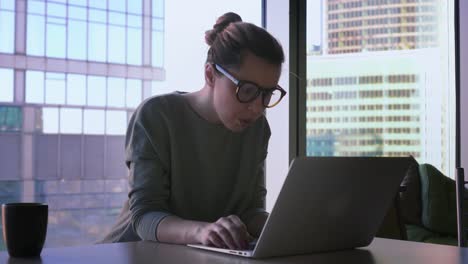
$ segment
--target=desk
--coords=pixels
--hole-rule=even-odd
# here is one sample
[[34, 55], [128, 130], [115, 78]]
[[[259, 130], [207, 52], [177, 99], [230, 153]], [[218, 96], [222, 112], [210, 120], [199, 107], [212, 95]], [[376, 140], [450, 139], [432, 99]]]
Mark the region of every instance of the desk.
[[0, 252], [0, 263], [15, 264], [58, 264], [93, 263], [128, 264], [133, 263], [137, 264], [174, 263], [186, 264], [191, 263], [203, 263], [212, 264], [221, 263], [225, 264], [270, 263], [294, 264], [298, 263], [369, 264], [405, 263], [416, 264], [436, 263], [453, 264], [468, 263], [468, 249], [448, 246], [378, 238], [375, 238], [371, 245], [362, 249], [288, 257], [280, 257], [257, 260], [211, 252], [177, 245], [161, 244], [147, 241], [137, 242], [93, 245], [80, 247], [48, 248], [43, 250], [41, 259], [30, 260], [9, 258], [7, 252]]

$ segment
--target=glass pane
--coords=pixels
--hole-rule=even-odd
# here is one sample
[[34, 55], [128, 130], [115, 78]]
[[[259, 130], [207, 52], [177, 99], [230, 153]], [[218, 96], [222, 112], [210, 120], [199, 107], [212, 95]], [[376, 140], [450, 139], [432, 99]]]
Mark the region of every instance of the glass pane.
[[43, 133], [58, 133], [59, 129], [59, 113], [58, 108], [55, 108], [45, 107], [43, 108], [42, 109], [42, 125], [43, 125], [42, 129]]
[[164, 62], [164, 33], [162, 32], [153, 31], [152, 36], [152, 65], [156, 67], [162, 67]]
[[86, 6], [87, 6], [87, 0], [68, 0], [68, 4], [71, 5]]
[[14, 98], [14, 71], [11, 69], [1, 69], [0, 67], [0, 77], [2, 88], [1, 86], [0, 93], [0, 102], [13, 102]]
[[14, 38], [15, 30], [14, 13], [12, 12], [4, 11], [0, 11], [0, 40], [1, 38], [0, 45], [0, 52], [7, 53], [13, 53], [14, 51]]
[[46, 73], [45, 88], [46, 94], [45, 98], [47, 104], [64, 104], [65, 102], [65, 75], [63, 74], [51, 73]]
[[[105, 0], [88, 0], [89, 6], [90, 7], [92, 7], [102, 9], [106, 9], [107, 7], [107, 1]], [[113, 0], [112, 0], [110, 1], [115, 1]]]
[[152, 16], [155, 17], [164, 17], [164, 0], [152, 0]]
[[29, 103], [43, 103], [44, 101], [44, 72], [34, 71], [26, 71], [26, 102]]
[[112, 24], [124, 26], [126, 25], [126, 18], [125, 14], [116, 12], [109, 12], [109, 24]]
[[[453, 27], [453, 10], [448, 5], [448, 1], [415, 1], [412, 8], [407, 8], [406, 3], [400, 2], [383, 6], [376, 1], [360, 1], [345, 3], [338, 1], [308, 1], [307, 14], [307, 114], [306, 132], [307, 138], [307, 155], [319, 156], [414, 156], [419, 162], [430, 163], [448, 175], [453, 175], [455, 126], [454, 122], [455, 108], [450, 103], [450, 98], [454, 98], [454, 66], [452, 45]], [[423, 9], [429, 10], [423, 14], [418, 11]], [[429, 20], [433, 24], [428, 24], [425, 20]], [[450, 30], [438, 30], [442, 28]]]
[[124, 27], [112, 26], [108, 26], [109, 32], [109, 39], [112, 43], [112, 45], [109, 45], [108, 54], [108, 60], [109, 62], [120, 63], [125, 63], [125, 34], [126, 32]]
[[74, 105], [85, 105], [86, 103], [86, 76], [84, 75], [68, 74], [67, 77], [67, 104]]
[[21, 131], [22, 125], [22, 109], [21, 107], [11, 106], [1, 106], [0, 104], [0, 132], [12, 132]]
[[105, 126], [104, 110], [85, 109], [84, 112], [84, 134], [95, 134], [102, 135], [104, 134]]
[[89, 60], [105, 62], [106, 60], [106, 26], [101, 24], [89, 23], [89, 27], [88, 52], [88, 58]]
[[144, 0], [137, 0], [133, 1], [127, 1], [127, 9], [128, 13], [141, 14], [142, 14], [142, 1]]
[[86, 29], [87, 27], [86, 22], [73, 20], [68, 20], [68, 58], [82, 60], [86, 60]]
[[164, 19], [157, 18], [153, 18], [152, 21], [152, 30], [157, 31], [163, 31], [164, 29]]
[[108, 106], [117, 107], [125, 107], [125, 79], [121, 78], [108, 78], [108, 89], [107, 104]]
[[128, 28], [127, 31], [127, 64], [140, 65], [142, 64], [142, 30], [140, 29]]
[[87, 104], [91, 106], [105, 106], [106, 104], [106, 78], [104, 77], [92, 76], [88, 76], [87, 96]]
[[45, 15], [46, 6], [44, 1], [28, 1], [27, 6], [27, 12], [36, 14]]
[[73, 108], [61, 108], [60, 115], [60, 133], [69, 134], [81, 134], [82, 132], [82, 111], [81, 109]]
[[60, 25], [47, 23], [47, 37], [46, 54], [48, 57], [65, 58], [66, 51], [65, 46], [66, 29], [66, 25]]
[[141, 28], [142, 26], [142, 16], [131, 15], [127, 15], [127, 22], [128, 26]]
[[45, 21], [44, 17], [40, 16], [32, 15], [27, 15], [27, 51], [28, 55], [43, 56], [45, 49], [44, 45], [45, 29]]
[[15, 11], [15, 0], [2, 0], [0, 4], [0, 8], [3, 9], [14, 11]]
[[106, 117], [106, 134], [111, 135], [125, 135], [127, 122], [126, 117], [127, 115], [125, 111], [106, 111], [107, 116]]
[[68, 9], [68, 17], [72, 19], [87, 20], [87, 12], [86, 8], [81, 7], [69, 6]]
[[47, 15], [50, 16], [61, 17], [65, 17], [66, 13], [66, 6], [63, 4], [54, 3], [48, 2], [47, 5]]
[[106, 23], [107, 19], [107, 15], [105, 11], [102, 10], [88, 9], [89, 17], [89, 21], [97, 22]]
[[[109, 10], [119, 11], [122, 12], [126, 12], [126, 0], [112, 0], [110, 1], [109, 2]], [[131, 0], [130, 2], [132, 2]]]
[[142, 100], [142, 84], [141, 80], [133, 79], [127, 79], [126, 99], [126, 103], [127, 107], [131, 108], [135, 108], [139, 105]]

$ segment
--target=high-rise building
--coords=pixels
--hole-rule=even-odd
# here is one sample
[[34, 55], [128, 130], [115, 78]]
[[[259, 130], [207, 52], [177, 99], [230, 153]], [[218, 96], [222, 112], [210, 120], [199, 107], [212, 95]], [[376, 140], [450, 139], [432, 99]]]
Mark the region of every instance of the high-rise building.
[[[64, 246], [95, 242], [114, 222], [127, 195], [127, 172], [124, 161], [124, 137], [128, 120], [139, 103], [151, 94], [152, 82], [164, 80], [164, 0], [136, 0], [102, 1], [73, 0], [63, 1], [30, 0], [0, 0], [0, 199], [1, 203], [25, 201], [47, 202], [49, 206], [49, 228], [46, 246]], [[0, 238], [0, 251], [3, 245]]]
[[454, 112], [450, 110], [449, 94], [453, 93], [449, 88], [453, 80], [450, 74], [448, 32], [449, 24], [440, 23], [447, 20], [448, 12], [448, 4], [435, 0], [322, 0], [324, 18], [321, 20], [323, 28], [321, 53], [309, 50], [307, 60], [307, 149], [307, 154], [315, 156], [405, 156], [412, 155], [420, 161], [429, 162], [448, 174], [451, 170], [450, 155], [453, 145], [453, 131], [450, 127]]
[[437, 0], [326, 0], [326, 9], [327, 53], [331, 54], [346, 53], [352, 53], [366, 51], [395, 50], [400, 50], [435, 47], [439, 45], [438, 40], [438, 21], [439, 5]]

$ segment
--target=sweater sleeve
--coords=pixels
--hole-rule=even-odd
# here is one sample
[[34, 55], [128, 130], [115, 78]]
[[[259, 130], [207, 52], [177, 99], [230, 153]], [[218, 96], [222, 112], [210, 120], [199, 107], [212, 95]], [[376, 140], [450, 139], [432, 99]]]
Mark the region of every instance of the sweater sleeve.
[[157, 241], [156, 234], [157, 227], [163, 218], [171, 214], [168, 203], [170, 192], [170, 172], [168, 163], [169, 155], [168, 147], [169, 135], [166, 133], [163, 120], [153, 113], [149, 113], [143, 109], [135, 113], [128, 128], [126, 142], [126, 163], [129, 169], [129, 208], [131, 216], [131, 223], [134, 230], [142, 240], [146, 240]]

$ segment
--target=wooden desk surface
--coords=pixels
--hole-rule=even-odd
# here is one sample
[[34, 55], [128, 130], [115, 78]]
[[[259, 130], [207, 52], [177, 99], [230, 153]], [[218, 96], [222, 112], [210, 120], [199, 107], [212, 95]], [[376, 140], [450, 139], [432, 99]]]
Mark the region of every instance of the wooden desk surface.
[[143, 263], [179, 263], [183, 264], [190, 263], [207, 263], [211, 264], [220, 263], [226, 264], [261, 263], [324, 263], [369, 264], [373, 263], [378, 264], [397, 263], [401, 264], [408, 263], [414, 264], [439, 263], [447, 264], [454, 263], [468, 263], [468, 249], [449, 246], [394, 240], [375, 238], [373, 242], [369, 247], [353, 250], [308, 255], [262, 259], [259, 260], [233, 256], [176, 245], [160, 244], [152, 242], [138, 242], [94, 245], [79, 247], [49, 248], [44, 249], [40, 259], [21, 259], [9, 258], [8, 252], [0, 252], [0, 263], [15, 264], [37, 263], [46, 264], [103, 263], [118, 264]]

